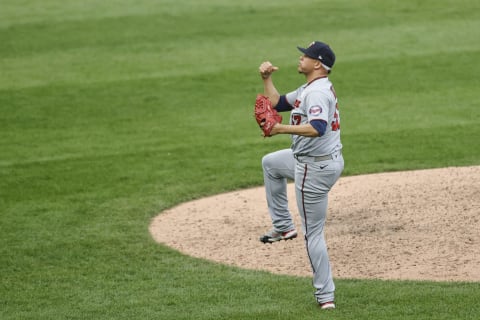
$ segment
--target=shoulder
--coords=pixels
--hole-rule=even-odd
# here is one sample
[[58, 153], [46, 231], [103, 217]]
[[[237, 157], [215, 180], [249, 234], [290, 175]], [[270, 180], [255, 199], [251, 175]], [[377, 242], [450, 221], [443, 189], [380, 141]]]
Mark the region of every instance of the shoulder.
[[330, 82], [321, 82], [323, 83], [314, 84], [311, 86], [309, 86], [305, 89], [304, 94], [305, 97], [311, 99], [330, 99], [334, 98], [334, 95], [331, 89], [332, 86]]

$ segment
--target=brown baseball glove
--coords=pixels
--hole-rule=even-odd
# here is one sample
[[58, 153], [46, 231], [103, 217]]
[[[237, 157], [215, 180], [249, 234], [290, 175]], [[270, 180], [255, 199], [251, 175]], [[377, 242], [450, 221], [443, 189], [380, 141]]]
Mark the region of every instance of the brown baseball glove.
[[268, 137], [271, 136], [271, 131], [275, 124], [282, 122], [282, 116], [278, 113], [276, 109], [273, 108], [271, 102], [268, 97], [264, 96], [265, 95], [258, 94], [256, 99], [254, 111], [256, 121], [260, 127], [263, 132], [264, 137]]

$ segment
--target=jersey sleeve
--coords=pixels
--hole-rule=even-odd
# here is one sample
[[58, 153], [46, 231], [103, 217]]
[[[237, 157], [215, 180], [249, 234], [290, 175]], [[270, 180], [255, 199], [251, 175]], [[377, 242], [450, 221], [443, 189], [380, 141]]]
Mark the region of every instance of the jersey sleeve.
[[325, 134], [326, 130], [327, 124], [325, 121], [321, 120], [314, 120], [310, 121], [310, 123], [315, 129], [318, 133], [320, 137], [321, 136]]
[[306, 108], [307, 117], [309, 122], [316, 120], [321, 120], [328, 124], [329, 112], [328, 108], [329, 104], [329, 97], [321, 93], [315, 92], [311, 92], [306, 98], [305, 104]]
[[287, 101], [289, 105], [294, 106], [295, 102], [296, 101], [299, 94], [300, 88], [296, 90], [285, 94], [286, 101]]
[[281, 95], [277, 104], [274, 108], [279, 112], [290, 111], [293, 109], [293, 106], [289, 104], [287, 100], [285, 95]]

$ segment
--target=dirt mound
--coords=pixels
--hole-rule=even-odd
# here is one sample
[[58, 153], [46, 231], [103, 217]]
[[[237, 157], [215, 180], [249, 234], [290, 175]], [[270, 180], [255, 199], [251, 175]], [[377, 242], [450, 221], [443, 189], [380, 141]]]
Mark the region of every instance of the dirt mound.
[[[326, 237], [334, 278], [359, 278], [431, 280], [480, 281], [480, 166], [474, 166], [375, 174], [340, 178], [330, 193], [329, 204], [329, 214], [326, 225]], [[257, 187], [213, 196], [182, 204], [163, 212], [152, 220], [150, 231], [155, 240], [189, 255], [249, 269], [259, 269], [281, 274], [312, 276], [302, 236], [290, 241], [264, 245], [258, 240], [259, 236], [271, 228], [263, 187]], [[301, 235], [301, 224], [295, 200], [294, 185], [288, 184], [290, 207]]]

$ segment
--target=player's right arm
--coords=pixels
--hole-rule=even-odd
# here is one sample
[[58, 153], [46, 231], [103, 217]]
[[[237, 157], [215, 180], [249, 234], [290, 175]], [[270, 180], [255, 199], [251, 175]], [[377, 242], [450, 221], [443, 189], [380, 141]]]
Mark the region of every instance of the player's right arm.
[[266, 61], [261, 64], [259, 68], [259, 72], [264, 84], [264, 95], [268, 97], [274, 107], [278, 104], [280, 98], [280, 94], [274, 85], [271, 77], [272, 73], [278, 70], [278, 67], [272, 65], [272, 62]]

